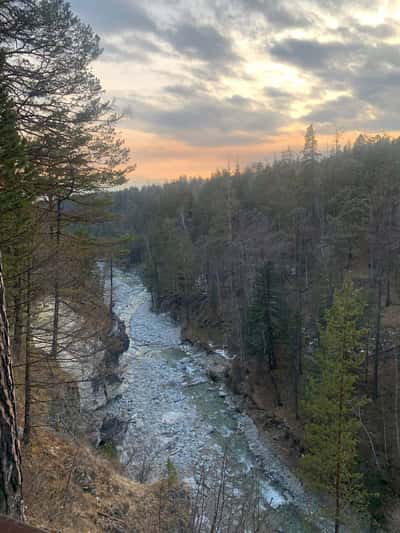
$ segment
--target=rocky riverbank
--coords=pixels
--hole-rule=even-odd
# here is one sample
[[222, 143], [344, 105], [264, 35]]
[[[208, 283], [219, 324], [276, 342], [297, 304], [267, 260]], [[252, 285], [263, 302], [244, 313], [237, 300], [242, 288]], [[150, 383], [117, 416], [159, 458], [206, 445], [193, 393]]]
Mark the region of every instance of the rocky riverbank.
[[264, 383], [262, 387], [250, 383], [249, 374], [246, 379], [239, 382], [235, 379], [235, 375], [237, 367], [237, 358], [228, 353], [223, 347], [216, 346], [206, 333], [199, 334], [199, 329], [186, 326], [182, 330], [182, 341], [206, 353], [205, 362], [206, 375], [215, 383], [223, 383], [234, 395], [238, 408], [251, 418], [259, 431], [261, 438], [265, 438], [268, 443], [290, 468], [297, 468], [301, 456], [304, 451], [301, 438], [302, 430], [298, 420], [288, 420], [287, 413], [284, 409], [278, 409], [268, 403], [268, 392]]

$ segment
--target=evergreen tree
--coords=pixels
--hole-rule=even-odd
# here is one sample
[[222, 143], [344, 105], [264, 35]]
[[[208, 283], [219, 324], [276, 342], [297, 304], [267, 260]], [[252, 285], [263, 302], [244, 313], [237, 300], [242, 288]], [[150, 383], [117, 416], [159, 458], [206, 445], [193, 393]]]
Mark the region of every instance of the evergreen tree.
[[363, 359], [360, 350], [363, 331], [359, 325], [364, 306], [357, 291], [353, 289], [351, 281], [346, 279], [341, 290], [336, 292], [333, 305], [327, 313], [326, 326], [321, 332], [321, 343], [317, 358], [318, 366], [316, 375], [309, 380], [307, 388], [306, 398], [303, 405], [307, 420], [305, 431], [308, 450], [302, 462], [303, 472], [306, 478], [315, 486], [332, 493], [335, 499], [335, 532], [339, 531], [342, 520], [343, 507], [348, 503], [357, 501], [362, 494], [360, 475], [356, 472], [357, 446], [359, 426], [357, 411], [364, 402], [364, 398], [356, 395], [356, 385]]
[[303, 157], [303, 163], [315, 163], [320, 155], [317, 150], [318, 148], [318, 143], [313, 125], [311, 123], [307, 129], [305, 134], [304, 141], [304, 148], [302, 153]]
[[269, 262], [262, 267], [258, 271], [255, 283], [253, 300], [250, 306], [249, 313], [248, 334], [249, 352], [260, 358], [263, 362], [267, 362], [270, 370], [277, 368], [276, 349], [276, 345], [280, 336], [281, 328], [281, 313], [280, 282], [278, 275], [274, 270], [272, 264]]

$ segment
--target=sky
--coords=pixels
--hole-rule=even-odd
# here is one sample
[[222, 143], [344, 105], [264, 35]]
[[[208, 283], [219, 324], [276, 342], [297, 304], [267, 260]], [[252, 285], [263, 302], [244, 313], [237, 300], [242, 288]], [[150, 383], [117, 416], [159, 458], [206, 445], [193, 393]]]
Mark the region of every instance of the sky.
[[206, 177], [217, 168], [241, 166], [278, 157], [285, 149], [301, 150], [306, 125], [313, 123], [317, 133], [321, 153], [333, 145], [337, 131], [343, 145], [360, 133], [381, 133], [396, 134], [400, 129], [400, 0], [71, 0], [73, 10], [99, 34], [104, 51], [93, 67], [107, 93], [123, 116], [120, 127], [137, 168], [129, 180], [138, 184], [175, 179], [182, 175]]

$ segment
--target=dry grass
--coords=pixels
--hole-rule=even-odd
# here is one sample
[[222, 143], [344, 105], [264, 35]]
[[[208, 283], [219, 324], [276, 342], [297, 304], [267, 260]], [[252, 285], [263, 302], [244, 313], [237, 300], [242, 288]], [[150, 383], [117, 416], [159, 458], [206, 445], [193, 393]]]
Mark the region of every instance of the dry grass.
[[[32, 420], [33, 427], [30, 445], [22, 448], [24, 484], [23, 488], [27, 522], [31, 525], [53, 533], [89, 533], [99, 532], [122, 533], [155, 533], [184, 531], [187, 501], [185, 491], [179, 486], [166, 481], [151, 485], [143, 485], [132, 481], [123, 475], [123, 469], [116, 459], [109, 458], [89, 446], [84, 437], [78, 437], [57, 432], [49, 426], [49, 412], [60, 404], [54, 401], [68, 403], [72, 395], [77, 393], [77, 384], [33, 387]], [[64, 372], [53, 362], [37, 357], [42, 362], [32, 366], [32, 383], [53, 384], [72, 380], [71, 376]], [[23, 429], [24, 397], [24, 367], [22, 361], [13, 368], [17, 385], [17, 414], [19, 427]], [[80, 418], [78, 409], [75, 417]], [[76, 425], [81, 426], [78, 419]]]
[[80, 533], [99, 532], [135, 532], [140, 533], [168, 531], [179, 531], [180, 516], [184, 516], [181, 505], [184, 494], [178, 487], [168, 487], [167, 481], [148, 486], [132, 482], [118, 473], [108, 461], [81, 444], [47, 431], [36, 431], [32, 445], [23, 452], [24, 488], [24, 496], [27, 507], [26, 513], [28, 522], [35, 527], [40, 527], [50, 532]]

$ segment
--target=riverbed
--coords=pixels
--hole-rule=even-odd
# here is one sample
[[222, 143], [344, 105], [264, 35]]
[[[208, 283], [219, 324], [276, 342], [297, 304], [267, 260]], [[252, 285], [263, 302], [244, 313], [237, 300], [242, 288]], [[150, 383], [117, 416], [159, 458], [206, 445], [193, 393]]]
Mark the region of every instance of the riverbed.
[[321, 531], [326, 529], [317, 501], [306, 492], [298, 479], [269, 447], [265, 437], [261, 438], [254, 423], [240, 408], [240, 402], [225, 385], [211, 381], [206, 374], [207, 353], [181, 341], [181, 329], [168, 314], [157, 314], [151, 311], [151, 297], [137, 273], [117, 270], [114, 277], [115, 312], [125, 323], [130, 340], [130, 346], [121, 359], [124, 383], [121, 395], [108, 406], [109, 414], [122, 420], [127, 424], [127, 431], [117, 447], [120, 461], [125, 465], [131, 478], [150, 483], [167, 475], [167, 463], [174, 466], [181, 480], [194, 488], [200, 472], [217, 470], [222, 460], [226, 468], [230, 495], [242, 497], [249, 479], [257, 479], [261, 507], [270, 517], [276, 531], [288, 532]]

